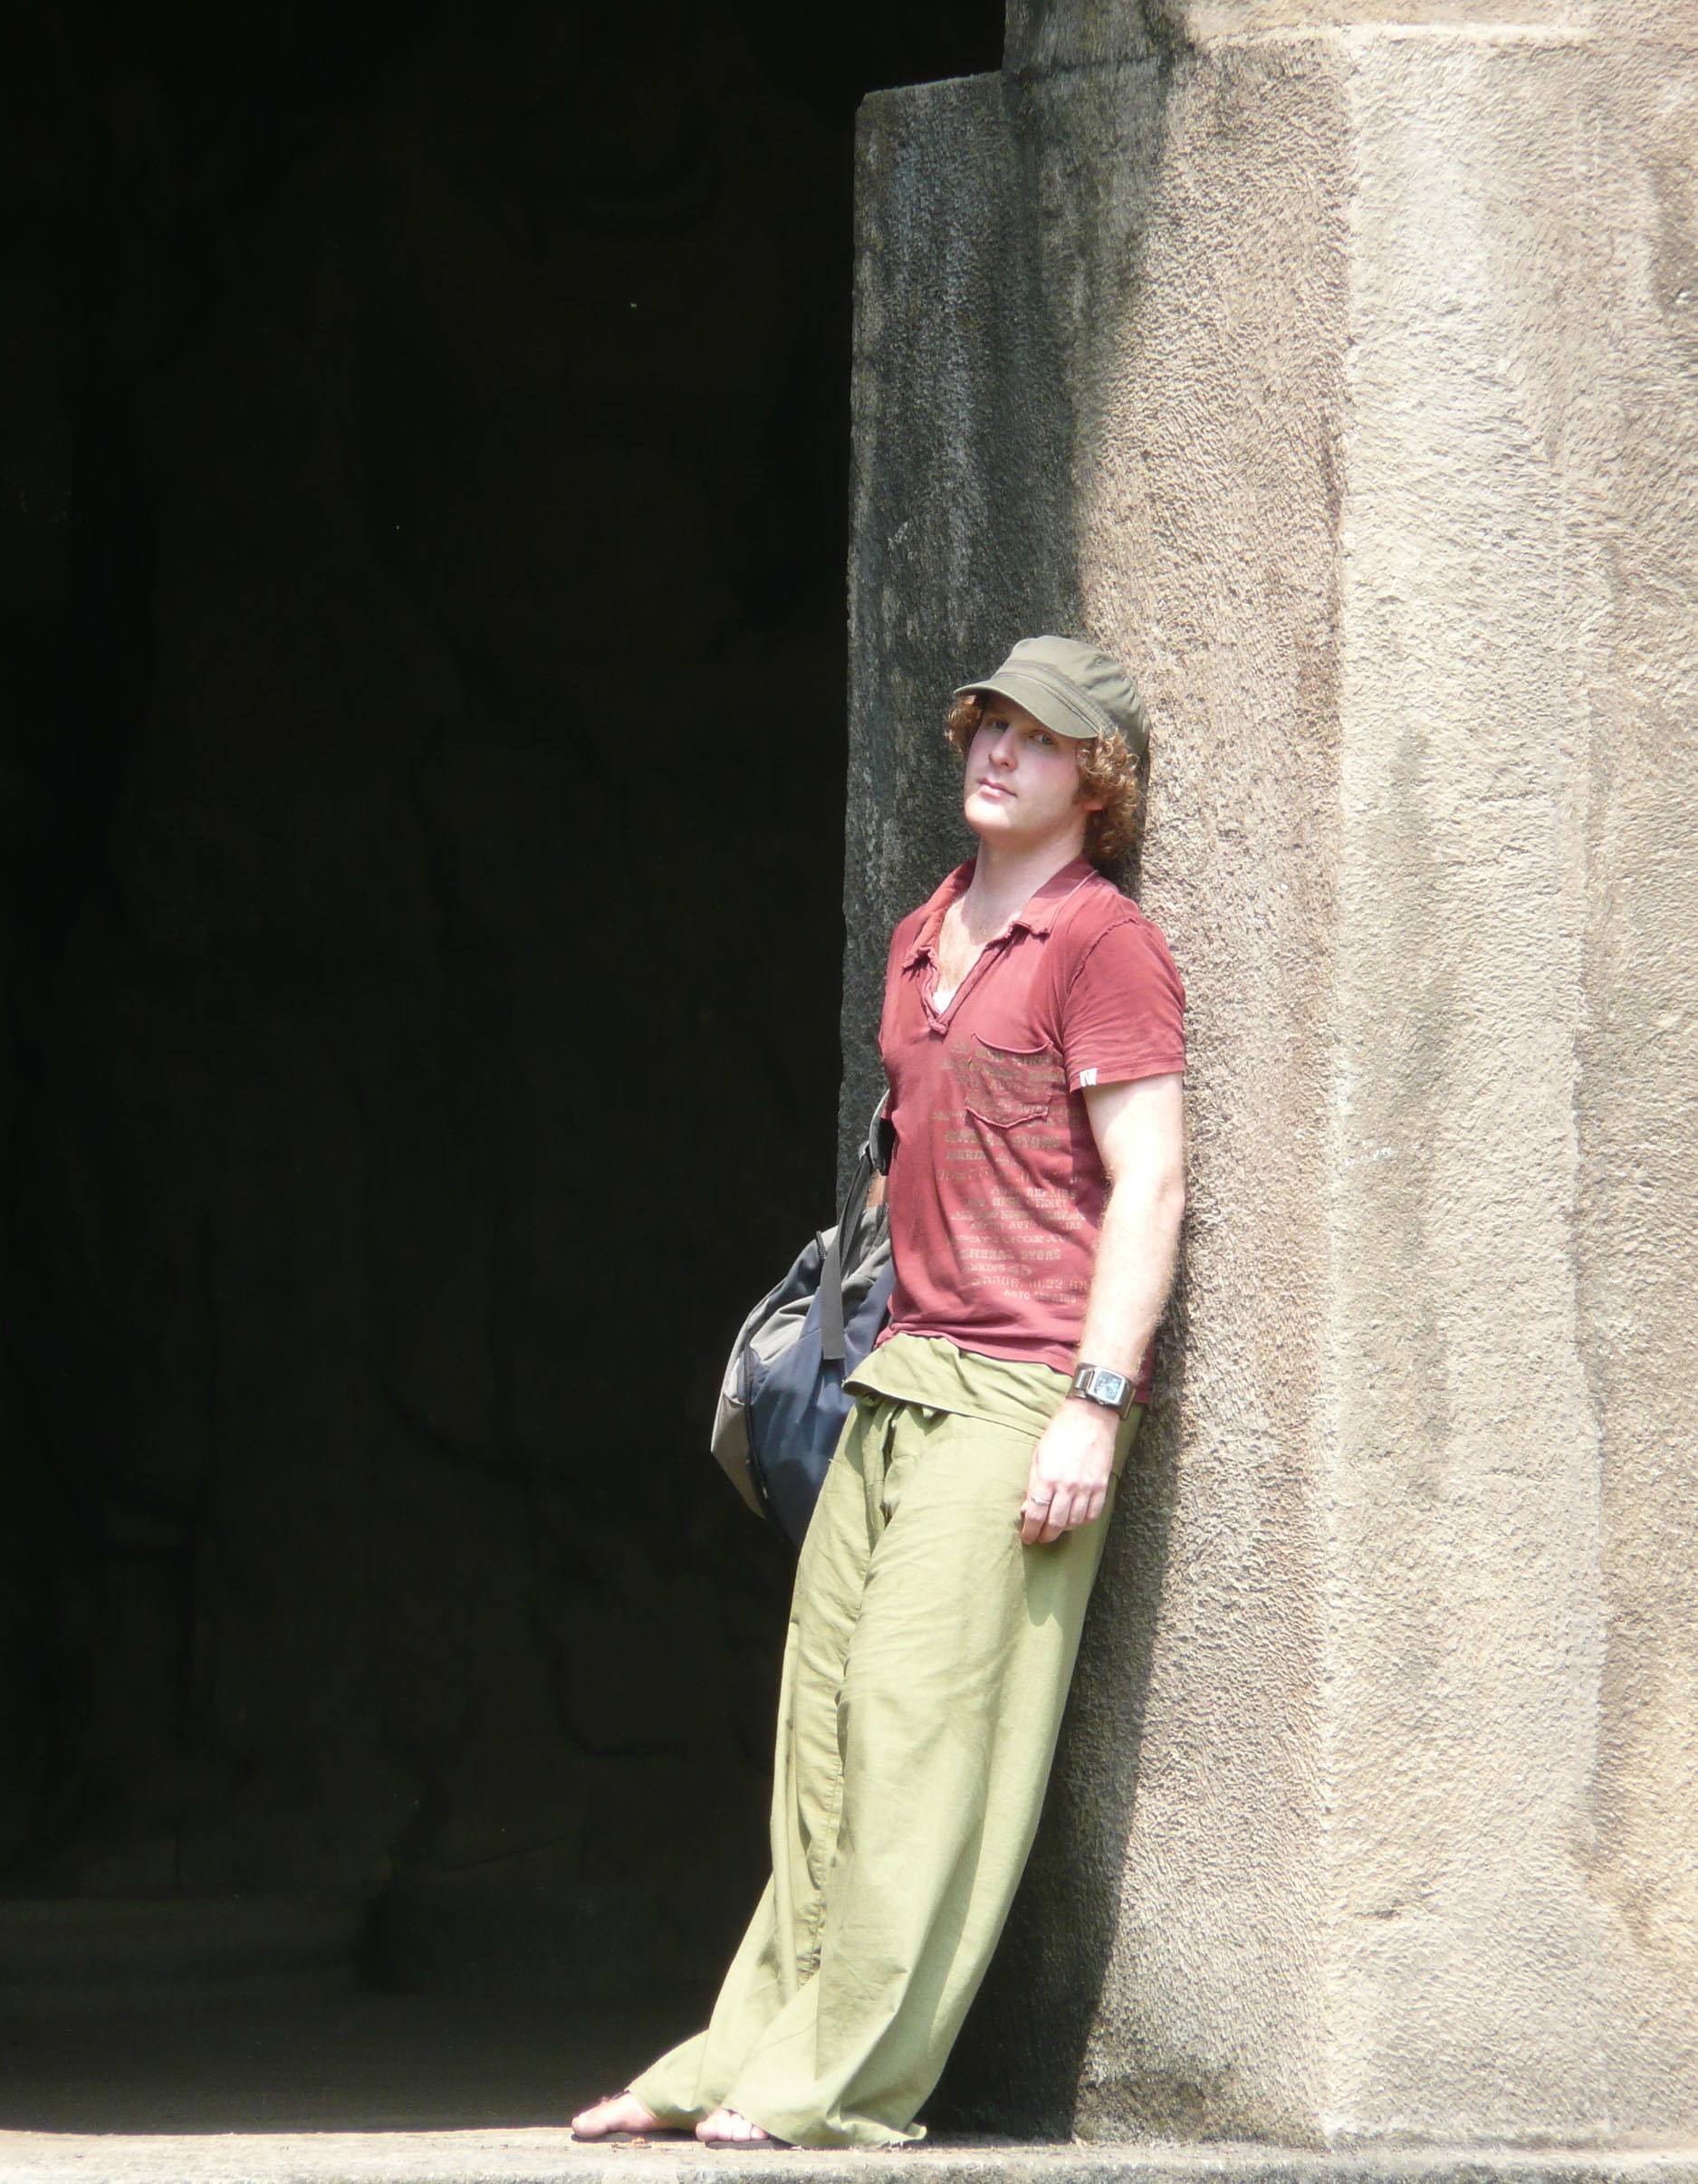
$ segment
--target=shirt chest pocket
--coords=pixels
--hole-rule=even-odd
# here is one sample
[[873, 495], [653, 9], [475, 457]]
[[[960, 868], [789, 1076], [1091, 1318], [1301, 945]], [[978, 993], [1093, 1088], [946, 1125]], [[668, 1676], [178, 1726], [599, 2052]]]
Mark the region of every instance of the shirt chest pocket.
[[1066, 1080], [1060, 1056], [1044, 1047], [1028, 1051], [998, 1046], [974, 1037], [968, 1039], [952, 1058], [966, 1111], [990, 1126], [1002, 1130], [1047, 1116], [1058, 1095], [1065, 1095]]

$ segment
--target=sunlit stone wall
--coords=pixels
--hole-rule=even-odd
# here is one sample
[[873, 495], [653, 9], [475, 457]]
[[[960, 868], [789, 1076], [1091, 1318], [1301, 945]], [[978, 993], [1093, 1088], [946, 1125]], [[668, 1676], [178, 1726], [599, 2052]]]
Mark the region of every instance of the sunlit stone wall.
[[1140, 888], [1189, 985], [1190, 1216], [1145, 1463], [1117, 1518], [1043, 1841], [953, 2085], [1086, 2133], [1584, 2143], [1690, 2135], [1698, 2120], [1698, 1403], [1691, 1210], [1698, 1193], [1698, 5], [1173, 5], [1012, 4], [1005, 71], [870, 100], [860, 149], [845, 1129], [871, 1097], [873, 1007], [889, 922], [965, 848], [939, 723], [944, 692], [1036, 628], [1082, 632], [1118, 651], [1144, 683], [1158, 728]]

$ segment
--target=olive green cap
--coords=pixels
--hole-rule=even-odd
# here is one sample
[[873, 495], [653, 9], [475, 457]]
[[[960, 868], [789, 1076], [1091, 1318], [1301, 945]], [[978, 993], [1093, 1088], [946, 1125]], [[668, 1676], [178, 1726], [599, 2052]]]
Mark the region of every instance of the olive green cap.
[[1147, 754], [1149, 733], [1147, 714], [1135, 684], [1114, 659], [1096, 647], [1072, 638], [1047, 635], [1020, 640], [993, 676], [959, 686], [954, 695], [1002, 694], [1020, 704], [1055, 733], [1079, 741], [1118, 733], [1140, 761]]

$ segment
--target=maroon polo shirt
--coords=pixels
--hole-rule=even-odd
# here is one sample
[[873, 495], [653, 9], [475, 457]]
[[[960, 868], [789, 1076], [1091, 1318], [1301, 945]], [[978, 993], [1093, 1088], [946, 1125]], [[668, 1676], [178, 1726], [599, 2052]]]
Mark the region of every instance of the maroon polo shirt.
[[[898, 924], [890, 946], [880, 1037], [895, 1140], [888, 1193], [896, 1287], [885, 1333], [942, 1336], [972, 1353], [1072, 1370], [1108, 1185], [1083, 1098], [1083, 1087], [1184, 1070], [1184, 987], [1161, 934], [1129, 898], [1082, 857], [1057, 873], [982, 953], [945, 1011], [936, 1009], [937, 946], [945, 913], [972, 879], [972, 861], [953, 871], [929, 900]], [[1154, 1358], [1153, 1338], [1137, 1375], [1136, 1400], [1148, 1401]]]

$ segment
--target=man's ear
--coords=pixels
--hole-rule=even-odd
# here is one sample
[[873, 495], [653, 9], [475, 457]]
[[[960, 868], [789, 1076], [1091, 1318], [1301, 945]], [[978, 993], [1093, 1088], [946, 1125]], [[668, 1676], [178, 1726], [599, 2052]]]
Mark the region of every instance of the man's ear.
[[[1087, 795], [1082, 781], [1076, 793], [1076, 801], [1088, 811], [1099, 811], [1105, 808], [1107, 799], [1099, 795], [1094, 796]], [[1082, 770], [1084, 752], [1081, 745], [1077, 750], [1077, 762]]]

